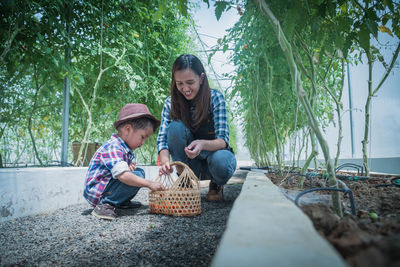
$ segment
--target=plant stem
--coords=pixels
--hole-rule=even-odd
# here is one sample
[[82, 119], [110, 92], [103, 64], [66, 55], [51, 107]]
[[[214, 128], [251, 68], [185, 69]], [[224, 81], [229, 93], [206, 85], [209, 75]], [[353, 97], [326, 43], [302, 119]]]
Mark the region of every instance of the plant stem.
[[400, 48], [400, 42], [399, 42], [395, 51], [392, 58], [391, 62], [379, 84], [373, 91], [372, 86], [372, 81], [373, 61], [372, 56], [370, 50], [365, 50], [368, 61], [368, 95], [367, 100], [365, 106], [365, 115], [364, 136], [362, 141], [363, 161], [365, 171], [365, 175], [368, 176], [370, 171], [368, 162], [367, 145], [369, 142], [369, 137], [370, 115], [370, 110], [372, 98], [379, 90], [385, 81], [392, 70], [394, 66], [396, 60], [399, 54]]
[[0, 56], [0, 64], [2, 63], [5, 57], [8, 53], [10, 51], [11, 45], [16, 36], [22, 29], [17, 26], [15, 26], [15, 28], [11, 34], [10, 35], [9, 39], [7, 41], [4, 49]]
[[34, 101], [33, 105], [32, 110], [29, 115], [28, 122], [28, 130], [31, 140], [35, 156], [39, 162], [42, 167], [43, 165], [43, 164], [38, 153], [36, 146], [35, 138], [34, 138], [31, 127], [32, 125], [32, 118], [34, 113], [36, 109], [36, 107], [38, 95], [40, 88], [38, 82], [37, 71], [35, 61], [33, 64], [34, 73], [33, 71], [33, 78], [35, 81], [36, 90], [35, 93], [33, 100]]
[[[297, 66], [294, 59], [291, 47], [285, 36], [285, 35], [280, 26], [280, 24], [264, 0], [258, 0], [259, 6], [262, 12], [266, 15], [274, 29], [277, 35], [278, 40], [282, 50], [286, 56], [287, 60], [295, 86], [298, 97], [304, 108], [310, 125], [318, 140], [322, 149], [326, 164], [327, 170], [329, 177], [329, 186], [337, 188], [338, 184], [336, 177], [332, 161], [330, 157], [328, 144], [323, 136], [313, 112], [305, 91], [302, 86], [302, 83], [300, 75], [297, 69]], [[339, 192], [333, 192], [332, 197], [333, 205], [336, 213], [341, 217], [343, 216], [340, 200]]]
[[[300, 172], [300, 174], [304, 175], [306, 174], [310, 164], [311, 164], [312, 160], [315, 159], [318, 154], [318, 152], [316, 144], [315, 137], [314, 133], [311, 132], [311, 128], [310, 131], [310, 132], [311, 148], [312, 150], [310, 154], [306, 160]], [[305, 177], [303, 176], [301, 176], [299, 180], [299, 182], [298, 186], [301, 188], [305, 187], [304, 186]]]

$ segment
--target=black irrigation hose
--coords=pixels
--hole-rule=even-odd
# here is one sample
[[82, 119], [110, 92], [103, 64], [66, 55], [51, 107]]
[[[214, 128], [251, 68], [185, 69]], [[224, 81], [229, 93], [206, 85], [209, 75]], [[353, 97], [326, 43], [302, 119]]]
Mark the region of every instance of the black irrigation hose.
[[[75, 166], [73, 165], [75, 164], [71, 163], [60, 161], [53, 160], [53, 161], [48, 162], [47, 166]], [[54, 164], [54, 165], [52, 164], [53, 162]]]
[[345, 163], [339, 166], [335, 169], [335, 173], [336, 173], [342, 169], [348, 167], [352, 168], [357, 170], [357, 174], [359, 177], [360, 173], [360, 169], [361, 171], [361, 176], [365, 175], [364, 174], [364, 166], [358, 165], [359, 164], [349, 163]]
[[400, 187], [400, 177], [396, 177], [391, 179], [391, 183], [395, 186]]
[[294, 175], [290, 175], [287, 179], [286, 184], [289, 184], [290, 180], [294, 177], [296, 176], [308, 178], [310, 181], [310, 187], [312, 187], [312, 176], [310, 176], [306, 174], [307, 175], [299, 174], [292, 174]]
[[[371, 177], [367, 176], [357, 176], [341, 175], [337, 174], [335, 175], [337, 179], [345, 181], [364, 181], [369, 179]], [[325, 174], [324, 179], [325, 177], [325, 182], [326, 184], [329, 178], [329, 175], [327, 174]]]
[[250, 167], [244, 166], [246, 167], [241, 167], [238, 169], [250, 171], [253, 169], [266, 170], [268, 170], [273, 169], [273, 167], [265, 166], [267, 167]]
[[395, 177], [390, 180], [391, 183], [389, 184], [381, 184], [370, 186], [370, 188], [374, 188], [383, 187], [393, 186], [400, 187], [400, 177]]
[[53, 160], [55, 161], [50, 161], [45, 164], [41, 165], [30, 165], [26, 164], [24, 165], [20, 165], [9, 167], [7, 166], [1, 168], [29, 168], [46, 167], [72, 167], [76, 166], [72, 163], [65, 162], [59, 161]]
[[367, 176], [354, 176], [342, 175], [336, 174], [336, 178], [346, 181], [354, 181], [363, 180], [367, 180], [371, 177]]
[[265, 166], [263, 167], [257, 167], [257, 169], [267, 170], [274, 169], [274, 168], [269, 166]]
[[353, 192], [348, 188], [344, 189], [340, 188], [326, 187], [324, 188], [320, 187], [318, 188], [313, 188], [300, 192], [296, 197], [295, 202], [296, 206], [300, 207], [299, 206], [299, 204], [298, 204], [300, 197], [308, 193], [315, 191], [337, 191], [342, 192], [349, 195], [350, 203], [351, 207], [351, 211], [353, 215], [356, 215], [356, 211], [354, 201]]

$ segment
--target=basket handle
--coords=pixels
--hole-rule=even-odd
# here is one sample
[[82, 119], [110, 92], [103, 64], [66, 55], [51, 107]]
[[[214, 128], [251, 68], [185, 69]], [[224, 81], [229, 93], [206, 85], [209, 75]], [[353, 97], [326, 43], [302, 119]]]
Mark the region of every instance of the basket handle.
[[[190, 179], [192, 179], [196, 185], [197, 186], [199, 187], [199, 181], [197, 177], [194, 173], [189, 166], [182, 162], [178, 161], [170, 162], [170, 166], [179, 166], [183, 167], [183, 171], [179, 174], [178, 179], [174, 182], [170, 174], [164, 175], [160, 175], [154, 180], [160, 182], [161, 182], [161, 177], [165, 175], [165, 178], [164, 183], [168, 183], [171, 187], [175, 187], [179, 185], [183, 179], [185, 184], [189, 182]], [[192, 178], [187, 178], [190, 177]]]
[[193, 172], [189, 166], [184, 163], [180, 161], [174, 161], [170, 163], [171, 168], [173, 166], [180, 166], [182, 167], [188, 171], [189, 171], [190, 175], [191, 175], [197, 178], [197, 177]]
[[175, 162], [170, 163], [170, 166], [178, 165], [184, 167], [184, 171], [181, 171], [183, 172], [179, 175], [181, 176], [184, 172], [185, 171], [188, 172], [191, 177], [195, 178], [195, 180], [198, 180], [197, 176], [195, 174], [191, 169], [189, 166], [182, 162], [178, 161], [173, 161]]

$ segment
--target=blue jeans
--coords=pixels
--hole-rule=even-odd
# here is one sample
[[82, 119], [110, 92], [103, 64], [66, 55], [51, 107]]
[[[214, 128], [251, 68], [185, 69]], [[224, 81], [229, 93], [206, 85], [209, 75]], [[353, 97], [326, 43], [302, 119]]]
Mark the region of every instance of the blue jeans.
[[[100, 200], [100, 204], [107, 203], [115, 207], [117, 207], [121, 204], [128, 202], [138, 193], [140, 187], [131, 186], [126, 184], [122, 183], [119, 179], [111, 178], [106, 187], [102, 195], [102, 199]], [[142, 178], [145, 178], [145, 173], [143, 169], [139, 168], [132, 172], [132, 173]]]
[[167, 139], [171, 156], [173, 161], [180, 161], [188, 165], [200, 180], [212, 179], [219, 185], [224, 185], [232, 176], [236, 168], [236, 159], [234, 155], [231, 151], [224, 149], [213, 151], [202, 151], [195, 159], [189, 159], [183, 149], [190, 144], [194, 139], [193, 135], [189, 129], [180, 121], [172, 121], [169, 125], [167, 131]]

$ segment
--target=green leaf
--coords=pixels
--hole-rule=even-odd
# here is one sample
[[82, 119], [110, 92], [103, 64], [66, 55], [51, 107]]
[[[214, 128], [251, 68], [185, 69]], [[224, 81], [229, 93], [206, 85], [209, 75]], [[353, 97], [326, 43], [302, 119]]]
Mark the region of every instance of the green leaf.
[[84, 83], [84, 79], [82, 75], [80, 74], [76, 74], [72, 76], [73, 80], [76, 84], [77, 85], [79, 86], [84, 85], [85, 81]]
[[58, 68], [59, 67], [59, 63], [57, 59], [53, 56], [52, 55], [52, 60], [56, 67]]
[[211, 59], [213, 55], [211, 52], [208, 56], [208, 64], [210, 64], [211, 60]]
[[133, 77], [132, 78], [138, 81], [141, 81], [142, 79], [142, 77], [138, 75], [133, 75]]
[[132, 91], [134, 91], [135, 87], [136, 89], [137, 84], [134, 80], [130, 80], [132, 81], [129, 81], [129, 86]]
[[153, 22], [156, 22], [157, 21], [162, 17], [166, 10], [167, 9], [166, 4], [163, 0], [160, 4], [156, 13], [154, 13], [152, 18]]
[[374, 21], [369, 19], [368, 18], [365, 22], [366, 25], [371, 34], [376, 38], [377, 38], [378, 28], [378, 24]]
[[181, 14], [185, 17], [187, 17], [188, 13], [187, 0], [174, 0], [177, 2], [177, 6]]
[[342, 50], [344, 58], [347, 58], [348, 53], [349, 55], [350, 50], [355, 38], [353, 37], [355, 37], [354, 33], [349, 34], [346, 38], [346, 41], [345, 41], [341, 50]]
[[393, 2], [392, 0], [385, 0], [383, 1], [386, 6], [390, 9], [390, 11], [394, 13], [394, 9]]
[[385, 25], [386, 25], [386, 24], [391, 18], [390, 14], [385, 14], [382, 18], [382, 24]]
[[230, 4], [226, 1], [217, 1], [217, 3], [216, 1], [214, 5], [215, 7], [215, 15], [217, 19], [218, 20], [219, 20], [221, 16], [223, 11], [225, 11], [225, 10], [229, 5]]
[[368, 50], [370, 46], [370, 32], [366, 27], [362, 27], [358, 33], [358, 36], [360, 45], [364, 50]]
[[295, 27], [299, 22], [296, 20], [298, 12], [297, 11], [294, 7], [293, 9], [291, 9], [287, 12], [282, 26], [283, 26], [284, 30], [285, 33], [287, 38], [290, 39], [292, 38], [293, 32]]

